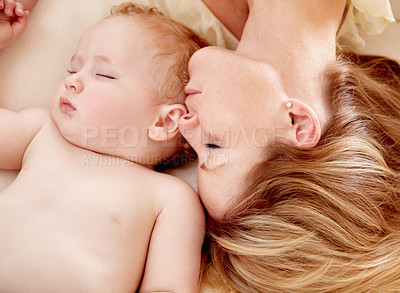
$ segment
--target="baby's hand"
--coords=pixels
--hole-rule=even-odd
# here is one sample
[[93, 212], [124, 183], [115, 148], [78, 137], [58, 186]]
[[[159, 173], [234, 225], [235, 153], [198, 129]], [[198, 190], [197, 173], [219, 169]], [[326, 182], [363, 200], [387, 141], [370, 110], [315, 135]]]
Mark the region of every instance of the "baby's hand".
[[0, 50], [10, 44], [13, 40], [19, 36], [26, 27], [29, 13], [27, 10], [24, 10], [24, 6], [20, 3], [13, 0], [0, 0]]

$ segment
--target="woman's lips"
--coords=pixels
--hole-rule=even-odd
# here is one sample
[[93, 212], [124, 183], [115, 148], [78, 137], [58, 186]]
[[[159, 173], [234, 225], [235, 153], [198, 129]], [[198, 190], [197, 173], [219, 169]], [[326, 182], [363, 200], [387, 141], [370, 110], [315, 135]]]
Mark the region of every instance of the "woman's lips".
[[60, 100], [60, 106], [59, 106], [61, 111], [66, 112], [71, 112], [76, 110], [76, 109], [67, 98], [61, 97]]
[[187, 95], [199, 93], [199, 91], [194, 89], [188, 88], [190, 87], [185, 87], [184, 90]]
[[200, 91], [192, 89], [185, 87], [185, 89], [184, 89], [187, 96], [186, 95], [186, 99], [187, 99], [195, 95], [200, 93]]

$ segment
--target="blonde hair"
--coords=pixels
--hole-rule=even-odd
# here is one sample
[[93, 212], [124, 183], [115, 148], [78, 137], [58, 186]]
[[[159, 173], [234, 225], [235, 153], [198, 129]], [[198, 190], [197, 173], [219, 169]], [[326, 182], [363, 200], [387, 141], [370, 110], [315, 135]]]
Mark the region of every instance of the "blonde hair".
[[210, 218], [208, 224], [209, 235], [205, 247], [205, 262], [204, 282], [210, 286], [224, 288], [226, 292], [396, 292], [400, 290], [400, 95], [399, 66], [384, 59], [375, 59], [366, 63], [352, 55], [341, 54], [336, 64], [327, 69], [324, 87], [332, 118], [318, 145], [313, 150], [300, 150], [281, 145], [275, 147], [274, 155], [255, 167], [248, 176], [249, 183], [238, 202], [224, 219], [217, 221]]
[[[125, 2], [111, 8], [109, 17], [118, 16], [123, 16], [136, 17], [142, 21], [150, 32], [149, 37], [153, 40], [154, 48], [159, 51], [154, 55], [157, 68], [161, 68], [160, 63], [166, 65], [167, 70], [156, 70], [157, 78], [159, 85], [159, 94], [155, 103], [160, 104], [172, 102], [173, 103], [183, 103], [185, 95], [184, 88], [189, 79], [188, 68], [189, 60], [195, 51], [210, 44], [184, 25], [164, 16], [157, 8], [150, 6], [145, 6], [129, 2]], [[196, 159], [197, 155], [187, 142], [181, 136], [176, 153], [156, 166], [154, 170], [161, 171], [168, 168], [175, 168], [190, 163]]]
[[161, 58], [161, 60], [157, 59], [157, 64], [164, 61], [167, 66], [168, 70], [156, 73], [161, 75], [161, 84], [159, 90], [160, 98], [157, 102], [161, 104], [170, 101], [174, 102], [178, 101], [182, 103], [184, 95], [184, 87], [190, 78], [187, 69], [190, 58], [194, 52], [203, 47], [208, 46], [207, 42], [196, 34], [186, 26], [166, 17], [154, 7], [141, 5], [130, 2], [126, 2], [115, 6], [110, 10], [111, 16], [122, 15], [136, 17], [143, 21], [151, 33], [148, 37], [153, 39], [154, 47], [158, 49], [158, 53], [155, 57]]

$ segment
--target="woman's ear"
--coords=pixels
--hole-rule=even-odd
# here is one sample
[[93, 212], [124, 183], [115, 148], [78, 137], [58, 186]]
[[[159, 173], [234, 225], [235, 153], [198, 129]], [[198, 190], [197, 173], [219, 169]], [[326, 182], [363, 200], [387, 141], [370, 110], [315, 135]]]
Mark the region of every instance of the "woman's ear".
[[292, 125], [289, 125], [289, 140], [291, 144], [297, 148], [304, 149], [310, 149], [316, 146], [320, 139], [321, 135], [321, 126], [320, 121], [317, 115], [313, 109], [303, 102], [295, 99], [291, 99], [285, 102], [285, 115], [287, 115], [287, 121]]
[[171, 105], [165, 105], [161, 106], [160, 110], [158, 113], [156, 118], [150, 127], [148, 131], [148, 137], [154, 141], [166, 141], [171, 139], [175, 137], [179, 133], [178, 122], [179, 118], [183, 115], [187, 113], [187, 110], [185, 106], [181, 104], [173, 104]]

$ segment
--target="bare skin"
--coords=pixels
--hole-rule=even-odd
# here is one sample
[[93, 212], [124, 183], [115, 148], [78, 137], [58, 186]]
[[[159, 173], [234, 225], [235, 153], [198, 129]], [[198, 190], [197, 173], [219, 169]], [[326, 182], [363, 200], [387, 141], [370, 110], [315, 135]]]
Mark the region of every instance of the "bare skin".
[[[0, 169], [20, 171], [15, 181], [0, 193], [0, 292], [35, 292], [39, 293], [72, 292], [104, 293], [109, 292], [198, 292], [201, 249], [204, 236], [204, 213], [199, 198], [192, 187], [178, 178], [156, 172], [151, 168], [176, 149], [176, 141], [179, 141], [177, 119], [186, 111], [181, 102], [154, 104], [157, 92], [152, 70], [167, 70], [162, 66], [153, 69], [151, 61], [155, 53], [150, 46], [151, 40], [144, 22], [134, 17], [121, 15], [106, 18], [92, 26], [84, 33], [70, 62], [69, 75], [56, 90], [53, 96], [50, 109], [29, 109], [18, 112], [0, 108]], [[13, 23], [1, 27], [1, 32], [12, 32], [0, 41], [0, 46], [6, 45], [22, 32], [13, 30]], [[14, 19], [27, 19], [25, 14], [18, 15], [14, 8]], [[90, 131], [98, 130], [94, 137]]]
[[340, 25], [346, 3], [346, 0], [336, 1], [300, 1], [287, 3], [286, 1], [269, 1], [249, 0], [250, 14], [244, 30], [243, 36], [236, 51], [240, 55], [269, 64], [279, 72], [290, 96], [296, 97], [301, 96], [305, 97], [315, 95], [315, 87], [319, 86], [318, 78], [324, 70], [327, 65], [335, 60], [336, 48], [336, 33]]
[[[15, 4], [19, 5], [21, 4], [27, 11], [32, 11], [34, 7], [35, 7], [39, 0], [20, 0], [17, 2], [16, 2], [13, 0], [0, 0], [0, 9], [4, 9], [2, 8], [7, 7], [12, 10], [12, 6], [17, 5]], [[8, 16], [10, 16], [10, 13], [12, 12], [7, 12]], [[18, 2], [19, 4], [17, 4]]]
[[[199, 165], [197, 175], [200, 197], [209, 214], [216, 218], [223, 218], [243, 188], [243, 175], [263, 157], [261, 151], [280, 140], [297, 148], [307, 149], [312, 148], [317, 144], [329, 118], [329, 112], [323, 97], [323, 75], [327, 66], [336, 60], [336, 33], [340, 25], [345, 7], [347, 1], [301, 1], [249, 0], [249, 16], [236, 52], [214, 47], [202, 48], [193, 55], [189, 64], [190, 80], [185, 90], [189, 95], [185, 102], [189, 112], [180, 121], [180, 130], [199, 157]], [[217, 15], [223, 15], [225, 11], [213, 12]]]
[[[188, 253], [185, 257], [197, 262], [189, 256], [199, 254], [202, 238], [202, 210], [196, 194], [187, 186], [173, 177], [155, 172], [148, 168], [117, 158], [98, 154], [72, 145], [63, 138], [50, 117], [39, 110], [28, 114], [42, 117], [44, 124], [25, 152], [22, 168], [16, 180], [0, 194], [0, 233], [2, 237], [0, 248], [0, 292], [134, 292], [139, 286], [149, 249], [146, 272], [151, 285], [164, 284], [161, 288], [179, 292], [179, 288], [189, 288], [173, 278], [182, 273], [193, 274], [193, 272], [178, 269], [177, 260], [170, 257]], [[198, 246], [188, 250], [187, 243], [178, 243], [181, 233], [193, 233], [189, 240], [198, 242]], [[172, 275], [166, 280], [159, 276], [158, 280], [151, 278], [160, 274], [168, 266]], [[195, 216], [199, 217], [195, 224], [187, 220]], [[193, 284], [198, 284], [194, 278]]]
[[241, 38], [243, 31], [244, 27], [248, 17], [249, 11], [247, 0], [221, 0], [217, 1], [211, 0], [202, 0], [204, 3], [219, 20], [239, 39]]
[[37, 1], [29, 0], [24, 1], [28, 5], [29, 9], [19, 2], [14, 2], [14, 0], [0, 0], [0, 49], [4, 48], [17, 38], [22, 32], [26, 28], [29, 14], [31, 10], [36, 5]]
[[[314, 98], [319, 96], [320, 92], [315, 88], [319, 86], [318, 78], [327, 64], [335, 60], [336, 33], [341, 23], [346, 1], [304, 1], [292, 2], [268, 0], [245, 0], [223, 1], [202, 0], [219, 20], [241, 41], [236, 52], [240, 55], [272, 65], [281, 75], [289, 96], [296, 97], [300, 96]], [[315, 105], [322, 112], [322, 105]], [[325, 118], [320, 117], [323, 123]]]

